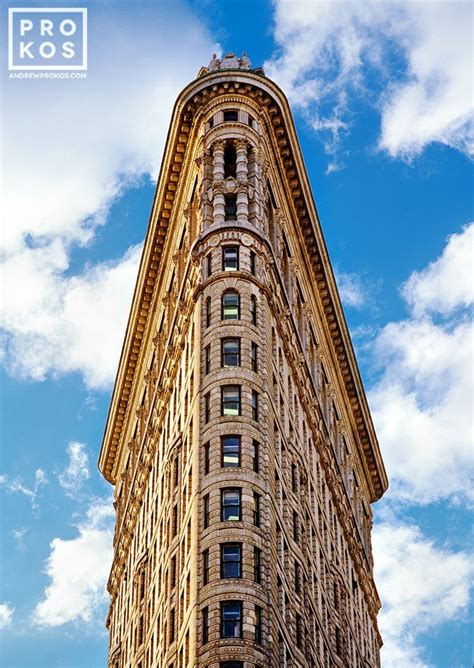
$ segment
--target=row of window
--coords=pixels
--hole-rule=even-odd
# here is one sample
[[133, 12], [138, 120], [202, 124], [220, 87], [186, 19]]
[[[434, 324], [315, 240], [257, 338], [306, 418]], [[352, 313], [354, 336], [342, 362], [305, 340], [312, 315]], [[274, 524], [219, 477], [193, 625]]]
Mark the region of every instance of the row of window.
[[[233, 521], [242, 521], [242, 488], [226, 488], [221, 490], [221, 504], [220, 519], [222, 522]], [[252, 521], [255, 526], [259, 527], [261, 522], [261, 496], [255, 491], [253, 495]], [[203, 520], [204, 528], [208, 528], [210, 521], [210, 497], [207, 493], [203, 498]]]
[[[238, 246], [226, 246], [222, 248], [222, 271], [232, 272], [234, 271], [238, 271], [240, 267], [240, 250]], [[256, 256], [254, 252], [250, 250], [250, 270], [252, 274], [255, 274], [256, 260]], [[213, 269], [212, 260], [212, 253], [209, 253], [206, 258], [207, 266], [207, 276], [209, 277], [212, 273]]]
[[[240, 416], [242, 407], [241, 394], [241, 385], [226, 385], [221, 387], [221, 416]], [[256, 390], [252, 390], [251, 397], [251, 416], [254, 421], [258, 422], [259, 418], [259, 394]], [[211, 406], [210, 391], [204, 397], [204, 423], [207, 424], [210, 420]]]
[[[241, 467], [241, 456], [242, 444], [240, 435], [226, 435], [221, 437], [220, 441], [221, 447], [221, 467]], [[260, 444], [256, 439], [252, 439], [252, 468], [254, 472], [259, 473], [260, 467]], [[204, 471], [207, 475], [210, 469], [211, 453], [210, 441], [204, 444]]]
[[[241, 318], [240, 295], [236, 290], [228, 290], [221, 296], [221, 320], [238, 320]], [[254, 294], [250, 296], [250, 317], [252, 325], [257, 326], [257, 300]], [[210, 327], [212, 320], [212, 304], [211, 297], [208, 297], [206, 301], [206, 327]]]
[[[223, 118], [224, 122], [237, 122], [239, 117], [239, 110], [234, 110], [228, 109], [223, 111]], [[251, 115], [247, 113], [247, 124], [252, 128], [255, 121]], [[211, 116], [208, 121], [210, 129], [214, 126], [214, 116]]]
[[[242, 638], [243, 624], [243, 605], [242, 601], [226, 601], [220, 603], [220, 638]], [[263, 612], [262, 607], [255, 605], [255, 642], [262, 643], [262, 622]], [[202, 618], [203, 644], [209, 643], [209, 610], [206, 606], [202, 611]], [[243, 665], [233, 663], [229, 665]]]
[[[242, 577], [242, 543], [233, 543], [220, 544], [220, 575], [221, 579], [233, 579]], [[254, 547], [253, 562], [253, 569], [254, 581], [259, 584], [261, 583], [261, 571], [262, 567], [261, 552], [260, 548]], [[209, 549], [205, 549], [202, 554], [203, 566], [203, 585], [209, 584], [210, 558]]]
[[[236, 337], [229, 338], [221, 338], [221, 367], [237, 367], [241, 366], [241, 339]], [[256, 343], [251, 342], [250, 357], [250, 363], [252, 371], [257, 372], [258, 370], [258, 347]], [[212, 349], [210, 343], [205, 349], [205, 375], [211, 372], [211, 357]]]

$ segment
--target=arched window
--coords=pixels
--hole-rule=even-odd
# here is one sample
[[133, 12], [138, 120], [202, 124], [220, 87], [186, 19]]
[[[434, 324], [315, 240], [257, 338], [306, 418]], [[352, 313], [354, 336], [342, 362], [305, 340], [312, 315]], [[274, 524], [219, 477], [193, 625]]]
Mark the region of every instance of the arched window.
[[221, 320], [233, 320], [240, 319], [240, 298], [239, 294], [235, 291], [231, 291], [224, 292], [222, 298]]

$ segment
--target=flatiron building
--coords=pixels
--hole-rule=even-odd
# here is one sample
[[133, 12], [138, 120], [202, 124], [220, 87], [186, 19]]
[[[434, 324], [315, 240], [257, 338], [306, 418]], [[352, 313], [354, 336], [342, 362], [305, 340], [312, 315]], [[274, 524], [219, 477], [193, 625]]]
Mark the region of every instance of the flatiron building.
[[98, 464], [105, 478], [114, 485], [116, 520], [113, 561], [109, 581], [109, 667], [116, 668], [176, 667], [249, 668], [285, 666], [371, 668], [379, 666], [380, 636], [376, 622], [380, 603], [374, 582], [371, 543], [372, 505], [387, 489], [387, 479], [287, 99], [261, 68], [252, 69], [247, 56], [214, 58], [180, 94], [174, 106]]

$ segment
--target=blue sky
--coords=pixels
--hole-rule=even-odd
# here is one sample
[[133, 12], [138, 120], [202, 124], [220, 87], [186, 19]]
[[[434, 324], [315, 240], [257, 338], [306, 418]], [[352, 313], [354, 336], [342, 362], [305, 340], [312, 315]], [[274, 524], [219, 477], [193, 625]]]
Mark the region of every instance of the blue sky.
[[[289, 95], [305, 160], [391, 482], [387, 496], [375, 506], [374, 546], [378, 586], [384, 605], [379, 621], [385, 641], [383, 668], [468, 667], [469, 661], [470, 507], [472, 361], [472, 145], [472, 72], [469, 64], [471, 4], [447, 2], [328, 3], [314, 2], [196, 2], [119, 2], [75, 3], [89, 9], [89, 66], [87, 80], [10, 80], [2, 47], [4, 227], [2, 237], [1, 386], [3, 442], [0, 479], [2, 529], [0, 595], [1, 663], [7, 667], [92, 667], [105, 665], [107, 640], [104, 625], [107, 603], [103, 588], [108, 573], [113, 522], [110, 486], [99, 476], [96, 464], [121, 343], [171, 110], [176, 95], [215, 51], [247, 51], [254, 65], [262, 65]], [[3, 38], [7, 5], [1, 5]]]

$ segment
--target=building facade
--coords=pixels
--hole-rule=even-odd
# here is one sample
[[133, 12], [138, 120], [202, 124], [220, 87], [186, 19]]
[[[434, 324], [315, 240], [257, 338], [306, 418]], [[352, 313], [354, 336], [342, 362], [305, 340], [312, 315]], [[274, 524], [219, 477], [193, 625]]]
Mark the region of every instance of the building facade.
[[108, 585], [111, 601], [107, 624], [110, 634], [109, 665], [114, 668], [183, 667], [248, 668], [269, 666], [378, 667], [381, 640], [376, 621], [380, 605], [373, 579], [370, 504], [380, 498], [388, 484], [318, 219], [288, 103], [282, 91], [258, 69], [251, 69], [248, 57], [229, 54], [221, 60], [215, 57], [179, 95], [172, 117], [98, 466], [115, 488], [116, 524], [113, 561]]

